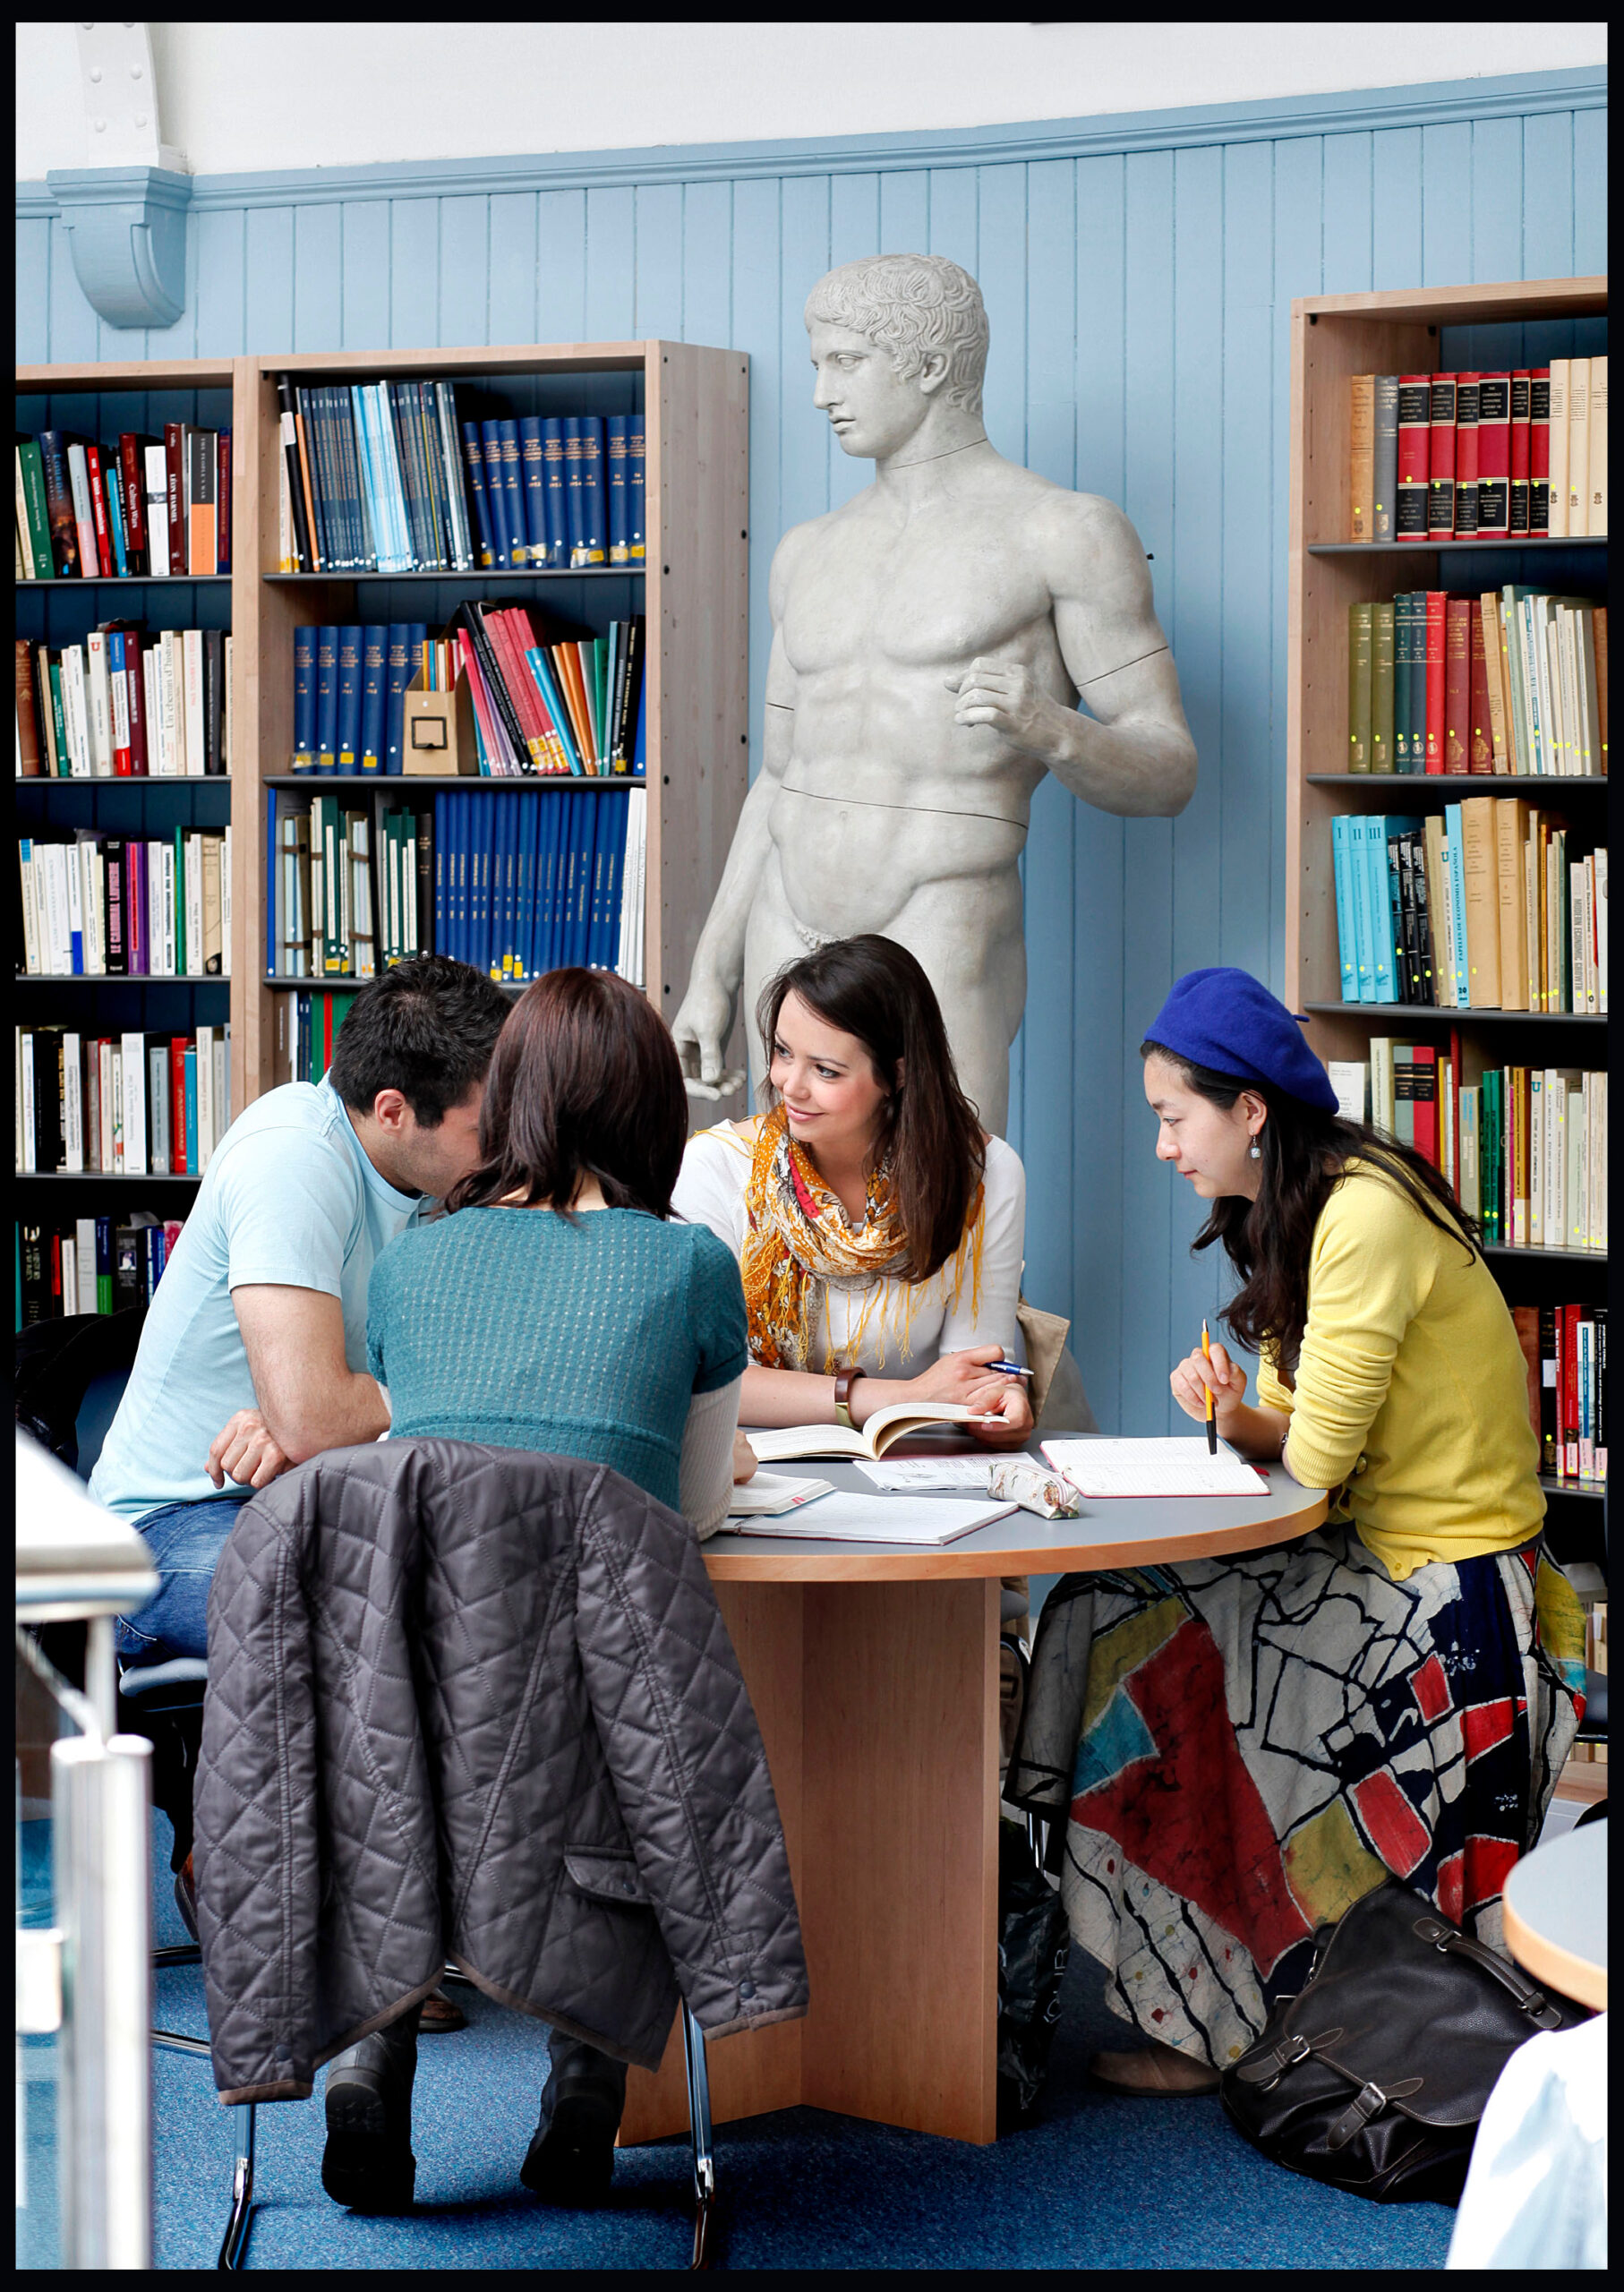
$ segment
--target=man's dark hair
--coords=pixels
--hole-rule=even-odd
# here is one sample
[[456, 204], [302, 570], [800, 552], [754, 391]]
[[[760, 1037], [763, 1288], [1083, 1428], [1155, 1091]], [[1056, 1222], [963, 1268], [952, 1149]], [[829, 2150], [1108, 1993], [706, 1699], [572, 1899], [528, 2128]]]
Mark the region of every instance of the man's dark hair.
[[439, 1128], [449, 1108], [460, 1103], [483, 1081], [510, 1006], [500, 988], [479, 970], [445, 955], [432, 954], [405, 959], [360, 991], [344, 1021], [328, 1078], [346, 1107], [370, 1115], [380, 1090], [399, 1090], [421, 1127]]

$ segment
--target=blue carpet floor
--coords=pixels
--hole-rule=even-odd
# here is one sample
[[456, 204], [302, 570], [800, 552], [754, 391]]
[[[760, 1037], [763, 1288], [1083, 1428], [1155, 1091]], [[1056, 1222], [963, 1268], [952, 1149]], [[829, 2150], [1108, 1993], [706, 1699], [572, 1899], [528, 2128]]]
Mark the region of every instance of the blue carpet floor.
[[[1084, 1961], [1070, 1971], [1042, 2122], [984, 2150], [800, 2108], [718, 2128], [715, 2155], [724, 2208], [723, 2265], [756, 2269], [1199, 2268], [1391, 2269], [1442, 2267], [1454, 2214], [1440, 2206], [1378, 2207], [1319, 2186], [1265, 2163], [1228, 2126], [1215, 2099], [1153, 2102], [1115, 2099], [1087, 2084], [1085, 2057], [1099, 2045], [1131, 2042], [1103, 2005], [1100, 1973]], [[545, 2069], [544, 2030], [458, 1987], [470, 2027], [421, 2044], [415, 2116], [419, 2207], [407, 2220], [363, 2219], [334, 2207], [319, 2185], [323, 2128], [320, 2100], [261, 2108], [256, 2211], [246, 2257], [248, 2268], [687, 2268], [690, 2254], [689, 2149], [676, 2140], [622, 2152], [607, 2208], [575, 2215], [543, 2209], [517, 2184]], [[155, 2262], [161, 2268], [211, 2268], [228, 2200], [231, 2116], [216, 2102], [208, 2063], [162, 2050], [155, 2055]], [[200, 1971], [184, 1968], [157, 1976], [160, 2024], [206, 2035]], [[167, 1826], [157, 1822], [154, 1846], [155, 1940], [184, 1939], [169, 1894]]]

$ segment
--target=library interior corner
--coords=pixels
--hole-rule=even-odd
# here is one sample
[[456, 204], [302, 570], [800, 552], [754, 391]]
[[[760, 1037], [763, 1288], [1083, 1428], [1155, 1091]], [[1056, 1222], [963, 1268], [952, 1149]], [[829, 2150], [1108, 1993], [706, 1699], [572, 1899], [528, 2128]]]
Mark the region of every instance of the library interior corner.
[[21, 24], [16, 42], [15, 658], [16, 2262], [19, 2269], [1594, 2270], [1607, 2265], [1608, 951], [1607, 25], [1598, 22], [1015, 23], [389, 24]]

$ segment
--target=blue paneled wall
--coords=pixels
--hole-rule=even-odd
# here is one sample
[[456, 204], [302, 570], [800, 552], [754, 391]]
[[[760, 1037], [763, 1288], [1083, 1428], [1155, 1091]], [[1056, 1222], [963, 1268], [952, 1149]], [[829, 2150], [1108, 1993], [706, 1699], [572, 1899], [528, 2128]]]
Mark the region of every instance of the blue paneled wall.
[[752, 359], [752, 723], [759, 739], [770, 551], [783, 528], [844, 500], [870, 474], [842, 458], [812, 404], [801, 310], [807, 289], [832, 264], [878, 251], [919, 248], [950, 255], [979, 277], [992, 321], [985, 418], [995, 445], [1056, 481], [1122, 502], [1145, 543], [1201, 765], [1196, 796], [1178, 821], [1118, 822], [1081, 808], [1051, 782], [1039, 792], [1025, 867], [1030, 984], [1009, 1126], [1029, 1167], [1028, 1293], [1074, 1318], [1074, 1346], [1102, 1425], [1153, 1431], [1167, 1420], [1167, 1369], [1220, 1298], [1219, 1268], [1188, 1258], [1198, 1205], [1153, 1161], [1136, 1047], [1173, 976], [1199, 962], [1243, 963], [1278, 987], [1283, 950], [1288, 304], [1298, 295], [1597, 272], [1605, 269], [1605, 75], [1584, 73], [967, 133], [386, 167], [198, 182], [184, 317], [167, 332], [132, 336], [100, 326], [81, 295], [45, 187], [18, 186], [18, 357], [25, 362], [665, 336], [739, 347]]

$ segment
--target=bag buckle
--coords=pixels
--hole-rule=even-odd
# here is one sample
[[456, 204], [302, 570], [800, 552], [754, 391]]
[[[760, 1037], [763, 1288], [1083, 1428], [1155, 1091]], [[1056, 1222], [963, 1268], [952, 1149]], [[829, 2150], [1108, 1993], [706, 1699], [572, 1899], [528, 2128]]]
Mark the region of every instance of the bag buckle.
[[1262, 2091], [1271, 2091], [1286, 2070], [1310, 2057], [1313, 2048], [1300, 2033], [1275, 2042], [1264, 2055], [1238, 2066], [1237, 2075], [1247, 2083], [1260, 2084]]
[[1344, 2112], [1331, 2126], [1326, 2137], [1328, 2150], [1338, 2150], [1356, 2135], [1388, 2103], [1388, 2095], [1373, 2082], [1366, 2082]]

